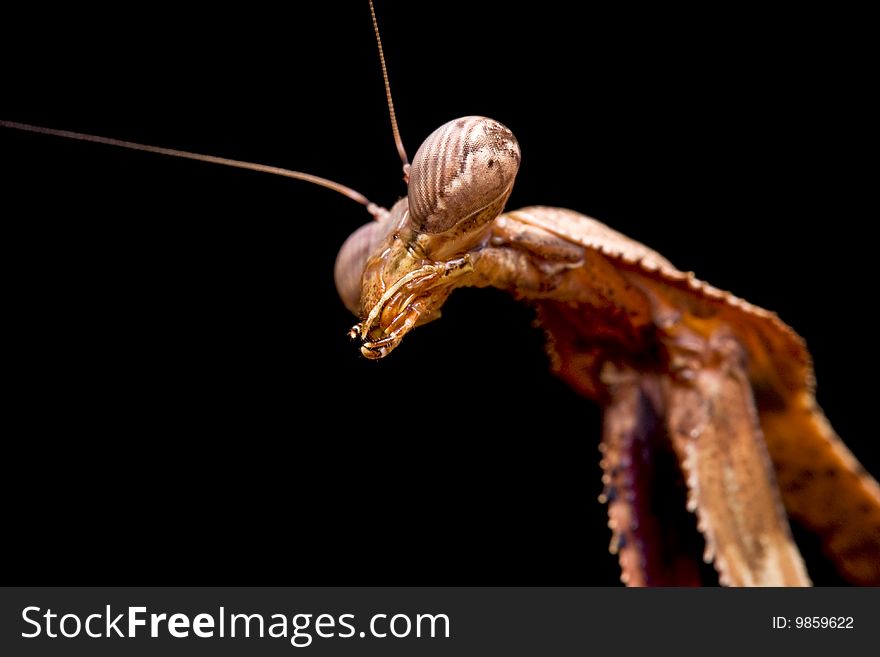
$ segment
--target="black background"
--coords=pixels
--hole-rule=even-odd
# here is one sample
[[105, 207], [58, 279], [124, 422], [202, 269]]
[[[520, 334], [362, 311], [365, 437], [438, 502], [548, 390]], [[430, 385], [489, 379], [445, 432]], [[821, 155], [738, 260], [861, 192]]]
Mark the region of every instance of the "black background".
[[[353, 320], [335, 296], [331, 270], [338, 246], [367, 216], [360, 207], [328, 191], [280, 178], [4, 130], [0, 134], [3, 199], [7, 344], [12, 407], [24, 421], [7, 434], [7, 547], [20, 582], [263, 583], [618, 584], [599, 492], [599, 411], [552, 377], [529, 310], [493, 290], [462, 290], [449, 301], [441, 321], [416, 330], [387, 361], [367, 362], [345, 336]], [[509, 207], [538, 203], [572, 208], [595, 217], [660, 251], [684, 270], [778, 313], [807, 339], [816, 362], [819, 401], [839, 432], [870, 471], [880, 472], [873, 420], [876, 337], [872, 321], [875, 246], [860, 230], [876, 214], [868, 203], [866, 79], [859, 70], [862, 43], [845, 18], [735, 8], [706, 11], [569, 8], [569, 3], [382, 3], [378, 6], [401, 130], [411, 156], [427, 133], [457, 115], [484, 114], [504, 122], [520, 140], [524, 160]], [[366, 3], [181, 12], [154, 5], [102, 13], [9, 14], [4, 18], [2, 118], [305, 170], [341, 181], [388, 207], [405, 192], [391, 135]], [[816, 582], [836, 582], [809, 541], [804, 546]]]

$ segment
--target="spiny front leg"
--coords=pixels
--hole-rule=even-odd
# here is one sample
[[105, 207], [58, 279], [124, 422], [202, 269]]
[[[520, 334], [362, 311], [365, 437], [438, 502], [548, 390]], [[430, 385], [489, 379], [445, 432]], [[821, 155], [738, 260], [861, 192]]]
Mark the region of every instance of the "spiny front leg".
[[602, 460], [604, 490], [601, 500], [608, 505], [609, 526], [613, 533], [610, 550], [618, 555], [621, 568], [621, 580], [629, 586], [699, 586], [703, 581], [700, 563], [703, 546], [693, 516], [686, 511], [684, 485], [658, 406], [659, 376], [628, 369], [622, 370], [608, 364], [604, 372], [610, 400], [605, 406], [603, 421]]
[[403, 275], [385, 290], [371, 308], [364, 321], [354, 326], [349, 333], [352, 339], [360, 337], [362, 341], [361, 354], [371, 359], [382, 358], [389, 354], [412, 328], [421, 323], [425, 323], [439, 316], [440, 309], [454, 287], [473, 270], [470, 253], [463, 257], [441, 262], [427, 263]]
[[[406, 306], [406, 308], [396, 316], [389, 326], [382, 331], [383, 337], [364, 340], [361, 346], [361, 354], [370, 359], [378, 359], [383, 358], [400, 343], [402, 339], [419, 321], [425, 310], [424, 303], [419, 300]], [[360, 335], [361, 325], [357, 324], [350, 330], [350, 336], [353, 340]]]
[[708, 340], [680, 325], [672, 339], [670, 365], [676, 371], [663, 377], [661, 384], [661, 402], [665, 408], [666, 427], [686, 478], [689, 491], [688, 509], [697, 513], [698, 525], [706, 540], [706, 560], [713, 559], [722, 584], [737, 586], [809, 586], [810, 582], [801, 557], [792, 539], [757, 414], [742, 347], [720, 327]]

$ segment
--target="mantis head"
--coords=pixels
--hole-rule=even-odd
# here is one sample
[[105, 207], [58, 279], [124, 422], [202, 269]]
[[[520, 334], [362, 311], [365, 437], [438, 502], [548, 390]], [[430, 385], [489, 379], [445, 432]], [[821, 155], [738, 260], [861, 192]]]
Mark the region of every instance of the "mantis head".
[[364, 321], [352, 328], [352, 336], [362, 339], [362, 355], [374, 359], [386, 356], [413, 327], [439, 317], [440, 308], [453, 289], [462, 282], [461, 275], [471, 270], [471, 255], [487, 241], [493, 220], [501, 213], [510, 194], [520, 161], [520, 150], [514, 135], [500, 123], [484, 117], [464, 117], [447, 123], [433, 132], [418, 149], [409, 171], [408, 194], [388, 212], [378, 214], [378, 221], [361, 227], [346, 240], [337, 257], [335, 271], [337, 289], [344, 304]]

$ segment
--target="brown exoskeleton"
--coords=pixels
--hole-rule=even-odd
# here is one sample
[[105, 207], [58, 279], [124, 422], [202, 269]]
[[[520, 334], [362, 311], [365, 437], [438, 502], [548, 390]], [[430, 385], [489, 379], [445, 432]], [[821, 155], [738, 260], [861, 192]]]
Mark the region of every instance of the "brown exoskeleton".
[[344, 245], [337, 260], [336, 281], [342, 299], [362, 320], [351, 332], [362, 340], [361, 353], [370, 358], [385, 357], [413, 327], [437, 317], [444, 302], [457, 286], [498, 287], [534, 304], [547, 337], [554, 370], [575, 389], [605, 406], [603, 461], [609, 513], [625, 581], [630, 584], [685, 584], [698, 582], [697, 565], [678, 558], [676, 538], [652, 517], [644, 480], [655, 455], [670, 448], [678, 458], [689, 488], [688, 509], [697, 513], [699, 527], [706, 540], [705, 560], [714, 562], [723, 583], [734, 585], [806, 585], [810, 582], [789, 531], [784, 509], [821, 535], [831, 557], [850, 580], [863, 584], [880, 583], [880, 538], [875, 531], [880, 509], [880, 489], [836, 436], [813, 399], [811, 362], [802, 340], [776, 316], [675, 269], [663, 256], [588, 217], [561, 208], [531, 207], [502, 214], [520, 163], [520, 150], [511, 132], [490, 118], [468, 117], [446, 123], [425, 140], [412, 162], [408, 194], [377, 222], [360, 228]]
[[790, 536], [779, 496], [789, 512], [821, 536], [832, 559], [849, 579], [860, 584], [880, 582], [880, 495], [875, 481], [861, 470], [814, 404], [810, 358], [800, 338], [774, 316], [678, 271], [660, 255], [593, 220], [569, 210], [537, 207], [502, 213], [519, 165], [519, 148], [512, 134], [494, 120], [472, 117], [448, 123], [430, 136], [417, 153], [410, 168], [408, 195], [389, 210], [371, 208], [378, 221], [362, 227], [342, 246], [335, 275], [341, 297], [361, 321], [354, 330], [365, 356], [376, 359], [389, 353], [415, 325], [432, 320], [455, 287], [493, 285], [533, 304], [547, 335], [555, 371], [577, 390], [605, 407], [604, 468], [609, 512], [625, 580], [631, 584], [683, 584], [697, 582], [696, 562], [681, 550], [674, 531], [653, 515], [647, 493], [656, 459], [671, 452], [684, 473], [710, 559], [728, 584], [805, 584], [809, 581]]
[[409, 167], [408, 195], [351, 236], [338, 255], [335, 276], [341, 299], [362, 321], [351, 330], [366, 358], [384, 358], [414, 326], [435, 319], [454, 288], [467, 286], [499, 288], [535, 305], [556, 373], [578, 391], [604, 405], [603, 469], [611, 528], [626, 584], [698, 584], [697, 564], [682, 557], [677, 535], [652, 515], [648, 481], [656, 455], [672, 450], [688, 484], [688, 510], [697, 513], [698, 527], [706, 541], [704, 560], [713, 562], [723, 583], [733, 585], [808, 585], [810, 581], [789, 530], [785, 510], [822, 537], [826, 551], [847, 579], [860, 584], [880, 584], [880, 487], [839, 440], [814, 400], [811, 359], [801, 338], [778, 317], [680, 271], [659, 254], [591, 218], [566, 209], [534, 206], [502, 214], [520, 164], [520, 148], [512, 133], [498, 122], [482, 117], [464, 117], [441, 126], [424, 141]]

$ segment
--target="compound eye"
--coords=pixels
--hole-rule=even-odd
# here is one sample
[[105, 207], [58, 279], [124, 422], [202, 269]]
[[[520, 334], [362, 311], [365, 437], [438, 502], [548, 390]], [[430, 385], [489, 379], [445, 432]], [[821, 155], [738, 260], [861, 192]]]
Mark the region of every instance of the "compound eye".
[[448, 122], [429, 135], [417, 152], [411, 165], [408, 198], [411, 221], [418, 232], [432, 234], [445, 233], [458, 226], [462, 229], [480, 228], [500, 213], [512, 187], [520, 162], [520, 151], [517, 141], [510, 130], [496, 121], [483, 117], [470, 116]]
[[360, 316], [361, 307], [362, 280], [367, 260], [374, 249], [378, 240], [382, 237], [382, 224], [375, 222], [371, 222], [360, 227], [347, 238], [338, 252], [334, 268], [334, 279], [337, 291], [345, 306], [356, 316]]

